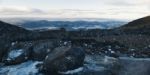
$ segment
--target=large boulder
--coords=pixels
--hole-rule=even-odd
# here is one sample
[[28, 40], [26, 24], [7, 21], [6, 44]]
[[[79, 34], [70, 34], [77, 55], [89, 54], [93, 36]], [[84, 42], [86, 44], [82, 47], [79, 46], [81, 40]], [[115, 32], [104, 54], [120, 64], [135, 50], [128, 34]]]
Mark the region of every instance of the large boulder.
[[54, 51], [47, 55], [47, 56], [44, 61], [44, 66], [43, 66], [46, 73], [47, 74], [56, 74], [64, 71], [76, 69], [77, 68], [83, 66], [83, 64], [85, 56], [84, 50], [81, 48], [76, 47], [70, 48], [72, 47], [61, 46], [63, 47], [59, 47], [54, 50]]
[[27, 53], [25, 49], [15, 49], [10, 51], [9, 51], [6, 57], [4, 57], [3, 62], [8, 65], [16, 64], [21, 63], [28, 59], [28, 55], [29, 57], [28, 52]]
[[32, 49], [32, 59], [34, 60], [38, 60], [39, 61], [44, 60], [47, 54], [53, 50], [54, 46], [54, 44], [50, 41], [45, 42], [47, 41], [43, 42], [45, 41], [41, 41], [39, 42], [34, 44], [33, 48]]
[[3, 63], [5, 63], [5, 65], [9, 65], [18, 64], [23, 62], [29, 59], [30, 57], [31, 52], [31, 48], [32, 44], [31, 43], [23, 42], [17, 43], [19, 42], [13, 42], [10, 48], [6, 54], [6, 56], [5, 54], [2, 60]]
[[51, 52], [56, 48], [60, 46], [61, 41], [57, 39], [57, 40], [52, 39], [50, 40], [44, 40], [34, 41], [33, 43], [32, 50], [32, 54], [31, 55], [33, 60], [39, 61], [43, 61], [47, 55]]

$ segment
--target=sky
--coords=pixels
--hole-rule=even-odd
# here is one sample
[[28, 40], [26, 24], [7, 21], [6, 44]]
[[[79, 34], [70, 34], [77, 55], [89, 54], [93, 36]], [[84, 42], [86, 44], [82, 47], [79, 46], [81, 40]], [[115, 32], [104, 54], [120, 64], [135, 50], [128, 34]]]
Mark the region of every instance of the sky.
[[150, 15], [150, 0], [0, 0], [0, 17], [35, 17], [54, 18], [101, 18], [118, 19], [135, 19]]

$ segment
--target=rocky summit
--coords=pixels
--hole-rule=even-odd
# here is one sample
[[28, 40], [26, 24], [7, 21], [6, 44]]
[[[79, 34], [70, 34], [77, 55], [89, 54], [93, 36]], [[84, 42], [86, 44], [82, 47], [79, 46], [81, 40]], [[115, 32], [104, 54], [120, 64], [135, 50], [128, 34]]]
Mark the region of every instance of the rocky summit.
[[128, 23], [122, 26], [116, 28], [110, 29], [91, 29], [81, 30], [83, 29], [77, 30], [69, 31], [64, 28], [60, 28], [55, 30], [30, 30], [10, 24], [0, 21], [0, 75], [21, 75], [19, 74], [26, 75], [149, 75], [150, 65], [150, 30], [150, 17], [148, 16]]

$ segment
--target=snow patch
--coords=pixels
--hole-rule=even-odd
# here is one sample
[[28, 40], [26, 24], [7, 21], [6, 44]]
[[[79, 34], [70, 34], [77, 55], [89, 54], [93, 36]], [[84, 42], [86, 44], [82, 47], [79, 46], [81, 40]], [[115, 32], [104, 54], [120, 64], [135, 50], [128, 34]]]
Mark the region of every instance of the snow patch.
[[15, 44], [15, 42], [13, 42], [12, 41], [11, 46], [14, 46]]
[[71, 70], [64, 72], [59, 72], [57, 73], [64, 74], [72, 74], [77, 73], [83, 71], [83, 67], [78, 68], [73, 70]]
[[27, 61], [27, 62], [17, 65], [12, 66], [8, 66], [0, 68], [0, 75], [37, 75], [38, 71], [37, 67], [35, 66], [41, 63], [43, 62], [33, 61]]
[[115, 51], [111, 51], [112, 54], [116, 52]]
[[101, 71], [106, 70], [106, 68], [100, 65], [94, 64], [85, 64], [86, 68], [91, 71]]
[[20, 50], [13, 50], [9, 52], [7, 60], [16, 58], [17, 57], [24, 53], [24, 50], [22, 49], [18, 49]]
[[67, 45], [68, 42], [64, 42], [64, 45]]

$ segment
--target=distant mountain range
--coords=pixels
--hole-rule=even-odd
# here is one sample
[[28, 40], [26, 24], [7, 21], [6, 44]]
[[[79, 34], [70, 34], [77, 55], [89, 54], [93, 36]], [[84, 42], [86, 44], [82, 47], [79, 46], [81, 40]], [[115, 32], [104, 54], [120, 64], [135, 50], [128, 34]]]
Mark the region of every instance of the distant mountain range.
[[95, 21], [53, 21], [41, 20], [39, 21], [27, 21], [23, 23], [20, 23], [20, 26], [28, 29], [50, 29], [65, 28], [66, 30], [70, 30], [83, 29], [110, 29], [114, 28], [119, 27], [125, 24], [127, 22], [117, 21], [105, 21], [101, 22]]
[[4, 19], [4, 21], [12, 24], [19, 25], [21, 27], [32, 30], [43, 29], [49, 30], [50, 29], [54, 29], [65, 28], [67, 30], [71, 30], [86, 29], [110, 29], [114, 28], [119, 27], [127, 23], [126, 21], [117, 20], [105, 19], [80, 19], [82, 20], [78, 19], [63, 19], [65, 20], [61, 19], [52, 20], [46, 19], [48, 20], [32, 19], [27, 19], [29, 20], [25, 19], [20, 20], [18, 19]]

